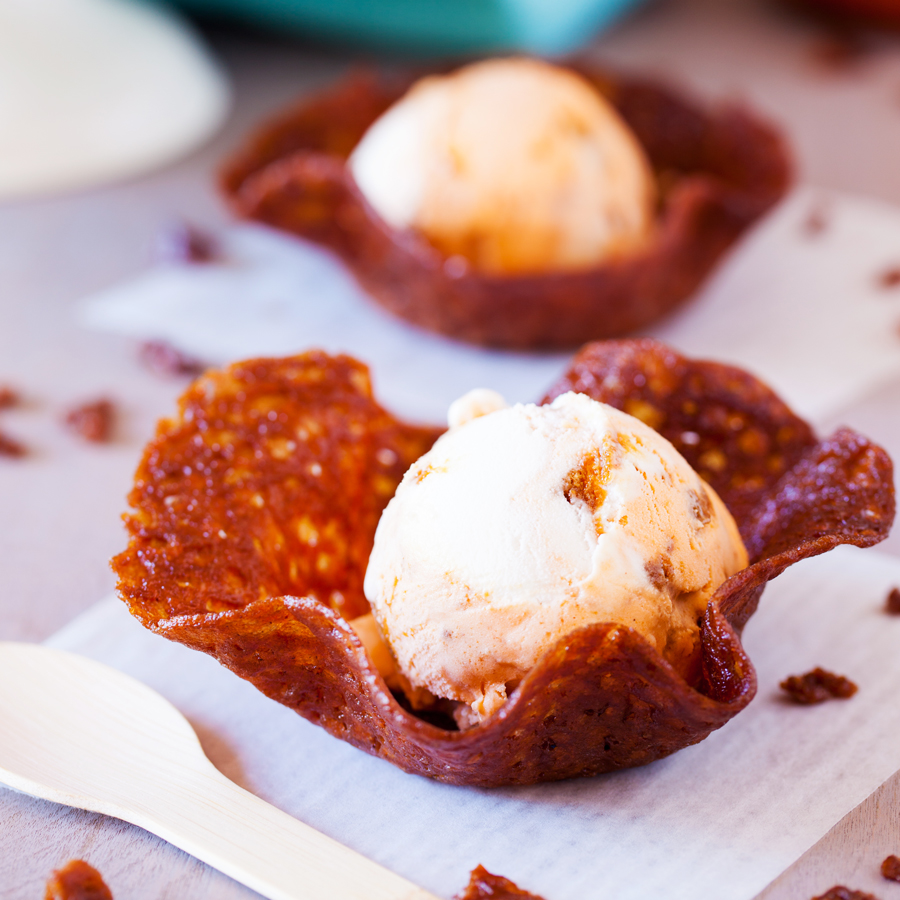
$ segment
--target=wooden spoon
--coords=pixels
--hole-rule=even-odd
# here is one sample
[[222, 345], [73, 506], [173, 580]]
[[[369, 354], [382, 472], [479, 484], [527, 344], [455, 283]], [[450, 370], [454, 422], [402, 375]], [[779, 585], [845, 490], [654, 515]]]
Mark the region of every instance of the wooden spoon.
[[29, 644], [0, 642], [0, 782], [20, 791], [58, 803], [103, 813], [143, 827], [272, 900], [437, 900], [431, 894], [261, 800], [228, 780], [208, 761], [190, 724], [172, 705], [147, 686], [111, 668], [78, 655]]

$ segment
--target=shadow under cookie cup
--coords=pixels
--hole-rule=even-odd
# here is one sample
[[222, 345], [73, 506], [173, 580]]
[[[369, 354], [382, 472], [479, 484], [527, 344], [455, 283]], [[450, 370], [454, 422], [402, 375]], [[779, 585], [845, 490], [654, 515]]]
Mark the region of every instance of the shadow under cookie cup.
[[[572, 632], [547, 651], [499, 711], [481, 724], [461, 732], [440, 728], [407, 711], [388, 689], [347, 620], [365, 610], [360, 585], [377, 518], [403, 471], [436, 438], [437, 431], [403, 425], [375, 404], [361, 364], [315, 352], [287, 360], [260, 360], [237, 364], [219, 375], [218, 386], [202, 379], [182, 398], [180, 418], [164, 423], [145, 453], [130, 500], [130, 547], [113, 561], [122, 597], [145, 626], [164, 636], [210, 654], [265, 693], [341, 738], [410, 772], [457, 784], [500, 786], [583, 776], [645, 764], [701, 740], [748, 705], [756, 690], [755, 672], [740, 643], [739, 632], [755, 609], [766, 582], [793, 563], [846, 542], [865, 547], [885, 538], [894, 514], [892, 466], [884, 450], [845, 428], [822, 442], [765, 385], [735, 367], [688, 360], [656, 341], [644, 340], [587, 345], [546, 399], [574, 389], [638, 415], [662, 433], [714, 487], [737, 520], [751, 563], [719, 587], [700, 627], [701, 666], [694, 684], [684, 680], [643, 637], [623, 625], [593, 624]], [[298, 429], [319, 432], [320, 444], [277, 459]], [[344, 468], [327, 489], [346, 491], [340, 496], [323, 495], [323, 474]], [[219, 438], [228, 433], [231, 451]], [[342, 562], [328, 573], [333, 557]]]

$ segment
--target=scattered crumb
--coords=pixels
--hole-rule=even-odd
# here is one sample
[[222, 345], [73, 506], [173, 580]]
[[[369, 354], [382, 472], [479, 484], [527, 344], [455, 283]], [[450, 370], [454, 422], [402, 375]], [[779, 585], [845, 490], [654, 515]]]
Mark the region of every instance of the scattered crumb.
[[543, 900], [538, 896], [522, 890], [513, 882], [501, 876], [495, 875], [489, 872], [479, 864], [470, 874], [470, 882], [464, 891], [456, 896], [454, 900]]
[[8, 386], [4, 386], [0, 385], [0, 409], [6, 409], [17, 405], [20, 401], [20, 396], [14, 389]]
[[888, 594], [886, 598], [885, 607], [886, 612], [893, 615], [900, 615], [900, 588], [894, 586]]
[[885, 28], [894, 31], [900, 23], [896, 0], [779, 0], [781, 6], [801, 15], [808, 23], [816, 26], [821, 38], [821, 52], [816, 48], [812, 49], [811, 57], [813, 62], [842, 67], [856, 62], [879, 47], [879, 39]]
[[880, 900], [876, 896], [865, 892], [850, 889], [844, 886], [836, 886], [831, 888], [823, 894], [811, 899], [814, 900]]
[[220, 255], [216, 242], [210, 235], [185, 222], [179, 222], [164, 227], [156, 234], [152, 254], [153, 261], [157, 263], [205, 263], [215, 261]]
[[882, 862], [881, 869], [881, 873], [884, 878], [893, 881], [900, 882], [900, 858], [895, 855], [890, 855]]
[[806, 705], [820, 703], [833, 698], [844, 699], [851, 697], [857, 692], [858, 688], [853, 682], [843, 676], [832, 673], [818, 667], [803, 675], [789, 677], [780, 683], [780, 687], [789, 694], [794, 702]]
[[113, 900], [112, 894], [99, 872], [83, 860], [72, 860], [59, 870], [54, 871], [46, 887], [44, 900]]
[[867, 54], [868, 50], [865, 42], [857, 31], [846, 29], [836, 30], [816, 40], [810, 48], [810, 57], [812, 61], [819, 69], [833, 73], [842, 73], [855, 70]]
[[27, 449], [20, 443], [6, 435], [0, 432], [0, 456], [15, 457], [21, 457], [27, 454]]
[[145, 366], [156, 374], [170, 376], [174, 375], [194, 377], [203, 373], [209, 366], [197, 359], [184, 354], [172, 345], [164, 341], [149, 341], [141, 344], [138, 353], [139, 359]]
[[812, 238], [819, 236], [828, 229], [830, 222], [829, 209], [825, 204], [820, 202], [813, 206], [809, 211], [802, 224], [802, 230], [805, 236]]
[[900, 287], [900, 266], [894, 266], [881, 273], [877, 278], [878, 286], [884, 289], [888, 290]]
[[82, 405], [69, 411], [65, 417], [65, 423], [68, 428], [86, 440], [97, 443], [105, 442], [110, 440], [115, 410], [113, 403], [107, 399], [103, 398], [96, 401]]

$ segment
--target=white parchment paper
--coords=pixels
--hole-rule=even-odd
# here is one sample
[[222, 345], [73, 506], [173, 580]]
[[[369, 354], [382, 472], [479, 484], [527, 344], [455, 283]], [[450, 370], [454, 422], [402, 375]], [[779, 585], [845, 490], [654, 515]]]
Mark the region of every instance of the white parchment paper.
[[[213, 761], [230, 777], [279, 807], [445, 898], [464, 886], [469, 870], [479, 863], [552, 900], [683, 898], [749, 900], [900, 766], [900, 619], [882, 611], [887, 590], [900, 583], [900, 561], [874, 552], [843, 548], [792, 568], [769, 586], [745, 633], [745, 645], [759, 673], [759, 694], [750, 707], [704, 742], [645, 768], [563, 783], [489, 791], [446, 786], [406, 774], [339, 741], [264, 696], [207, 657], [145, 632], [116, 599], [105, 600], [49, 641], [103, 661], [132, 674], [163, 693], [191, 719]], [[809, 708], [782, 700], [777, 682], [818, 665], [848, 675], [860, 686], [856, 697]]]
[[[570, 354], [544, 355], [485, 351], [423, 332], [378, 309], [336, 259], [312, 245], [255, 225], [237, 225], [218, 237], [225, 259], [217, 264], [161, 265], [85, 301], [81, 315], [87, 325], [142, 339], [164, 339], [215, 364], [256, 355], [284, 355], [315, 346], [353, 354], [372, 366], [377, 394], [386, 405], [405, 416], [441, 422], [451, 401], [476, 385], [497, 389], [512, 402], [537, 400], [564, 368]], [[646, 332], [691, 355], [722, 360], [746, 367], [768, 381], [799, 413], [817, 421], [900, 371], [900, 288], [882, 285], [882, 274], [900, 266], [900, 210], [879, 202], [806, 188], [798, 189], [736, 248], [688, 307]], [[811, 217], [824, 223], [820, 230], [808, 227]]]

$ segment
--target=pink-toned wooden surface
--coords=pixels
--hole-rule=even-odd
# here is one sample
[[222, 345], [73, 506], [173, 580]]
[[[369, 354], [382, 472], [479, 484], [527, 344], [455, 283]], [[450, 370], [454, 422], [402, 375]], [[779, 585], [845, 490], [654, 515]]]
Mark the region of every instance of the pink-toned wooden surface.
[[[81, 330], [74, 318], [74, 303], [84, 295], [135, 273], [146, 265], [155, 234], [167, 222], [182, 219], [213, 227], [228, 220], [211, 184], [214, 164], [252, 124], [301, 92], [328, 81], [351, 61], [349, 56], [290, 43], [215, 33], [211, 40], [234, 77], [236, 109], [225, 131], [209, 146], [173, 167], [131, 182], [80, 194], [0, 206], [0, 383], [20, 388], [25, 402], [17, 409], [0, 412], [0, 429], [21, 440], [32, 450], [24, 460], [0, 459], [0, 639], [42, 640], [109, 592], [114, 584], [106, 560], [124, 545], [119, 518], [137, 457], [157, 418], [170, 410], [185, 381], [161, 379], [144, 370], [127, 340]], [[784, 14], [762, 0], [660, 0], [596, 42], [591, 51], [612, 62], [669, 76], [709, 96], [745, 97], [769, 112], [792, 136], [802, 180], [900, 203], [900, 38], [880, 38], [863, 57], [835, 67], [822, 62], [823, 34], [816, 27]], [[119, 898], [229, 898], [255, 895], [153, 837], [114, 820], [57, 807], [0, 789], [0, 898], [40, 898], [48, 872], [72, 856], [87, 856], [107, 875]], [[766, 900], [804, 900], [839, 882], [866, 889], [883, 898], [900, 897], [900, 886], [883, 881], [877, 869], [887, 852], [900, 853], [900, 779], [894, 777], [761, 895]], [[881, 387], [833, 419], [864, 430], [900, 458], [900, 382]], [[118, 401], [121, 413], [112, 444], [88, 446], [62, 429], [60, 418], [70, 405], [103, 395]], [[891, 537], [882, 549], [900, 554], [900, 537]]]

